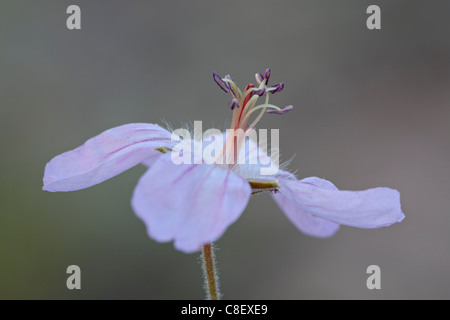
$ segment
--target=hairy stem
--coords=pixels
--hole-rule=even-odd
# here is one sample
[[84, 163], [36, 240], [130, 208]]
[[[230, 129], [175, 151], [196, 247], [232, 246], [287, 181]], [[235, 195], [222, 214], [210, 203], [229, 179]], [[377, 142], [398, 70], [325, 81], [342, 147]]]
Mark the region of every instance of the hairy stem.
[[218, 277], [215, 265], [216, 265], [215, 261], [214, 248], [213, 244], [207, 244], [202, 247], [202, 264], [203, 274], [205, 282], [205, 288], [208, 300], [218, 300], [220, 295], [218, 287]]

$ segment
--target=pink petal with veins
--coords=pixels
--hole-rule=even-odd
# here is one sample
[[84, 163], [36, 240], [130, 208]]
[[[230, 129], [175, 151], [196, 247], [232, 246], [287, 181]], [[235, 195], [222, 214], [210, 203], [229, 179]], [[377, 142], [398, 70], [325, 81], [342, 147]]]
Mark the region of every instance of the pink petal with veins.
[[317, 233], [316, 236], [331, 236], [338, 228], [332, 224], [339, 224], [362, 228], [378, 228], [402, 221], [404, 217], [400, 203], [400, 196], [397, 190], [382, 187], [359, 191], [339, 191], [330, 181], [314, 177], [301, 180], [280, 179], [281, 191], [273, 196], [275, 200], [294, 224], [305, 233]]
[[43, 190], [50, 191], [72, 191], [87, 188], [111, 178], [155, 155], [160, 154], [160, 152], [153, 149], [160, 147], [170, 147], [174, 143], [170, 141], [171, 133], [156, 124], [135, 123], [120, 126], [107, 130], [100, 134], [86, 141], [82, 146], [54, 157], [45, 167]]
[[149, 236], [157, 241], [164, 242], [173, 241], [176, 248], [184, 252], [189, 253], [200, 250], [202, 245], [216, 241], [232, 223], [237, 220], [245, 208], [251, 194], [251, 189], [247, 181], [234, 173], [213, 165], [201, 164], [186, 164], [176, 165], [171, 162], [170, 154], [163, 154], [140, 179], [132, 197], [132, 206], [135, 212], [145, 223]]

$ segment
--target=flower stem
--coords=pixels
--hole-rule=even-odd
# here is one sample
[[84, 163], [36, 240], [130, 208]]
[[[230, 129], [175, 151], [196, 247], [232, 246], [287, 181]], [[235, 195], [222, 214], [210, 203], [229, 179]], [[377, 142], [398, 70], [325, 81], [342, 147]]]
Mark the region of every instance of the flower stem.
[[215, 261], [214, 248], [213, 244], [207, 244], [202, 247], [202, 264], [203, 274], [205, 282], [205, 289], [207, 296], [208, 300], [218, 300], [220, 295], [218, 287], [218, 277], [215, 265], [216, 265]]

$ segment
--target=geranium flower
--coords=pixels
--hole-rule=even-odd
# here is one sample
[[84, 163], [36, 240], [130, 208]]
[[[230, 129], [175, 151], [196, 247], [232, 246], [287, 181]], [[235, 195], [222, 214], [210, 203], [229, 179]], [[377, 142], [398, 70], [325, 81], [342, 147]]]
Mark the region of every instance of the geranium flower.
[[[173, 137], [172, 132], [156, 124], [134, 123], [112, 128], [90, 139], [79, 147], [55, 157], [45, 167], [43, 191], [73, 191], [93, 186], [141, 163], [149, 168], [140, 179], [134, 191], [131, 202], [135, 212], [143, 221], [151, 238], [160, 242], [174, 241], [175, 248], [187, 253], [198, 251], [204, 246], [219, 239], [228, 227], [240, 217], [253, 193], [268, 191], [292, 223], [303, 233], [318, 237], [328, 237], [334, 234], [341, 224], [361, 228], [378, 228], [402, 221], [404, 215], [401, 210], [399, 191], [382, 187], [359, 191], [342, 191], [329, 181], [315, 177], [299, 179], [284, 169], [270, 175], [261, 175], [261, 169], [266, 166], [249, 160], [271, 158], [255, 141], [246, 138], [265, 113], [283, 114], [291, 110], [292, 105], [281, 108], [268, 103], [269, 95], [282, 91], [285, 83], [269, 86], [270, 69], [263, 74], [256, 74], [257, 85], [249, 84], [242, 93], [229, 75], [221, 78], [215, 72], [212, 77], [220, 87], [232, 96], [229, 106], [232, 111], [231, 129], [242, 129], [245, 135], [224, 134], [225, 142], [214, 163], [174, 164], [172, 160], [173, 152], [178, 143]], [[265, 97], [265, 102], [260, 105], [255, 105], [259, 97]], [[260, 111], [251, 123], [250, 116], [256, 111]], [[233, 159], [233, 163], [228, 163], [223, 159]], [[238, 158], [246, 160], [241, 165]]]

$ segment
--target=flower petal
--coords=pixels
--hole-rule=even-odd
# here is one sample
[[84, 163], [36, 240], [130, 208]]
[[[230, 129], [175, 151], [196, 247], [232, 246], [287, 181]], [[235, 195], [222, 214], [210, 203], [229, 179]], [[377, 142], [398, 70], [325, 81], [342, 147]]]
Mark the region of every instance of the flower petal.
[[252, 190], [246, 180], [231, 172], [213, 165], [201, 164], [186, 164], [176, 165], [171, 162], [170, 154], [163, 154], [141, 178], [134, 192], [132, 199], [132, 206], [137, 216], [141, 218], [146, 225], [149, 236], [157, 241], [164, 242], [174, 240], [175, 247], [183, 252], [190, 253], [201, 249], [202, 245], [215, 241], [223, 234], [229, 225], [236, 221], [246, 207]]
[[88, 140], [81, 146], [73, 150], [66, 152], [55, 157], [46, 165], [43, 182], [44, 182], [43, 190], [50, 191], [72, 191], [90, 187], [115, 176], [160, 152], [154, 150], [155, 148], [163, 146], [171, 147], [170, 132], [155, 124], [135, 123], [120, 126], [107, 130], [100, 134]]
[[[299, 230], [308, 235], [323, 238], [332, 236], [339, 228], [339, 224], [319, 217], [306, 212], [303, 207], [297, 204], [295, 193], [286, 191], [284, 188], [280, 192], [271, 194], [274, 199], [288, 218]], [[337, 190], [337, 188], [331, 183], [325, 180], [322, 180], [327, 183], [322, 183], [319, 181], [308, 180], [309, 183], [322, 187], [329, 190]], [[282, 179], [282, 177], [287, 178], [285, 177], [293, 178], [293, 175], [285, 171], [280, 170], [278, 175], [282, 184], [282, 186], [285, 185], [284, 181], [291, 181]], [[307, 178], [310, 179], [319, 179], [317, 178]]]
[[269, 149], [273, 153], [269, 156], [265, 149], [261, 147], [263, 146], [267, 147], [267, 143], [262, 138], [258, 141], [253, 139], [254, 138], [250, 137], [246, 138], [239, 152], [238, 166], [232, 170], [236, 170], [239, 175], [247, 179], [256, 179], [272, 181], [276, 179], [276, 175], [279, 170], [278, 162], [276, 158], [279, 154], [278, 150], [274, 148]]
[[281, 189], [280, 190], [281, 195], [276, 197], [286, 197], [292, 207], [296, 207], [308, 214], [340, 224], [362, 228], [376, 228], [390, 225], [403, 220], [404, 215], [401, 210], [400, 197], [399, 192], [393, 189], [381, 187], [360, 191], [339, 191], [331, 182], [315, 177], [311, 177], [299, 181], [295, 180], [280, 180]]

